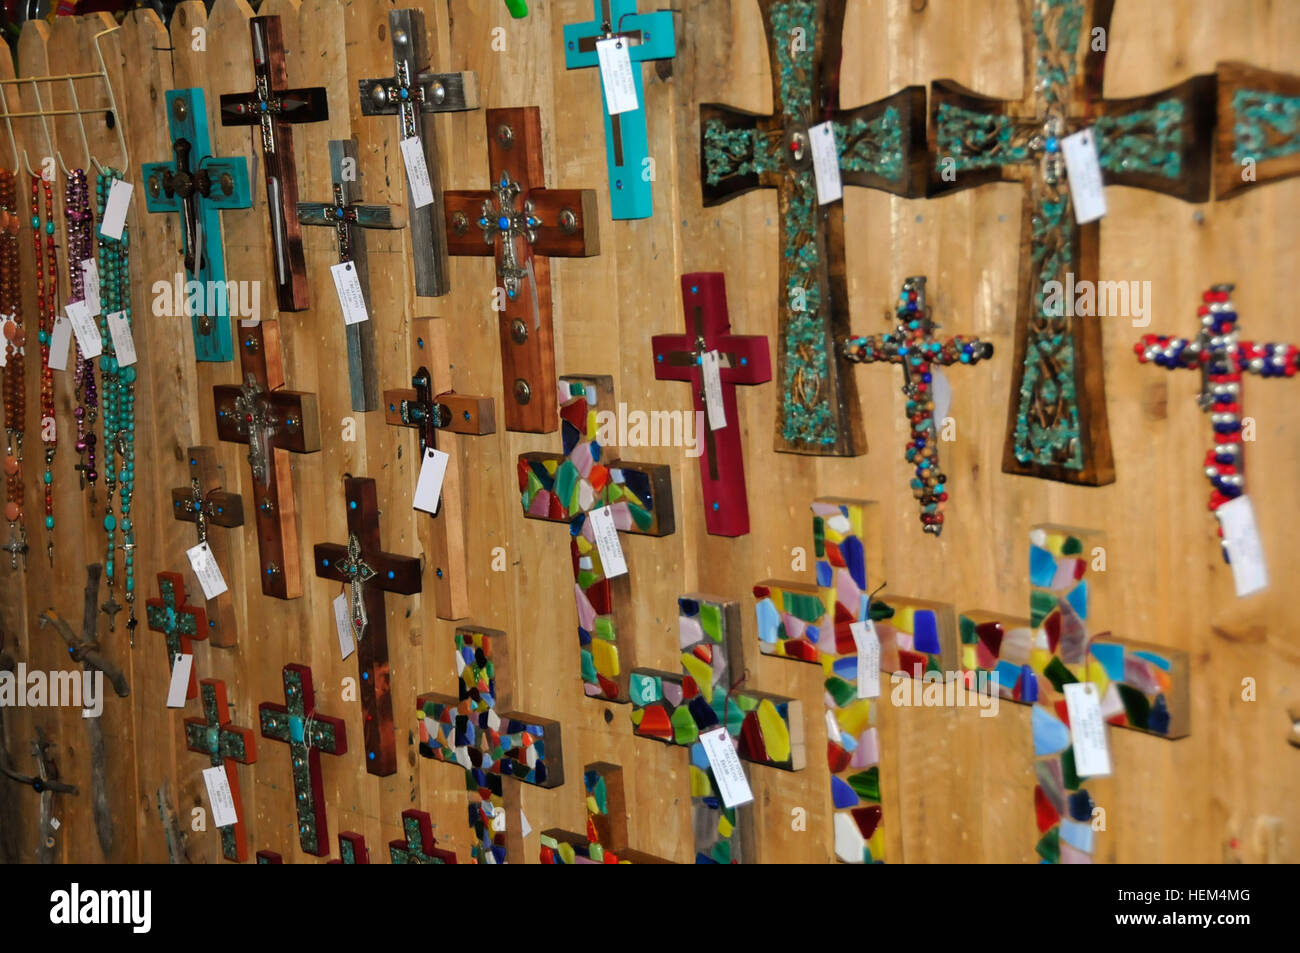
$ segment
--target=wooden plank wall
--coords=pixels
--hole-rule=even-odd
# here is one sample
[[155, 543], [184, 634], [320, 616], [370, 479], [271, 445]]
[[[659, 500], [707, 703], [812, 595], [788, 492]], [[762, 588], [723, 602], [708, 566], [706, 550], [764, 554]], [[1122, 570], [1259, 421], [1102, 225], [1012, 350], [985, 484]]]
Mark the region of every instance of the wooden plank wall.
[[[944, 447], [953, 500], [942, 540], [921, 536], [900, 455], [906, 431], [896, 373], [859, 369], [870, 454], [853, 460], [775, 455], [770, 446], [775, 384], [740, 394], [753, 532], [735, 541], [704, 534], [696, 464], [676, 448], [637, 448], [629, 457], [672, 465], [678, 530], [671, 538], [626, 540], [639, 663], [676, 670], [676, 594], [700, 589], [743, 601], [750, 686], [804, 699], [811, 765], [799, 775], [754, 770], [761, 860], [822, 863], [832, 856], [819, 670], [757, 658], [749, 589], [759, 578], [812, 578], [792, 570], [795, 547], [811, 547], [810, 499], [824, 495], [881, 500], [884, 532], [875, 555], [893, 593], [1015, 613], [1027, 606], [1025, 541], [1030, 525], [1048, 520], [1105, 530], [1109, 543], [1103, 612], [1115, 632], [1188, 650], [1192, 659], [1193, 735], [1177, 743], [1112, 731], [1115, 772], [1101, 857], [1110, 861], [1300, 861], [1300, 752], [1286, 744], [1300, 681], [1300, 631], [1286, 607], [1300, 570], [1287, 540], [1299, 511], [1300, 437], [1291, 382], [1247, 382], [1246, 412], [1258, 423], [1249, 476], [1274, 581], [1269, 592], [1238, 601], [1219, 553], [1200, 469], [1210, 427], [1193, 405], [1194, 377], [1139, 367], [1130, 348], [1140, 332], [1118, 318], [1105, 326], [1106, 372], [1118, 482], [1096, 490], [1006, 476], [999, 467], [1012, 350], [1020, 190], [1010, 184], [925, 202], [849, 188], [845, 201], [850, 300], [856, 330], [882, 330], [903, 277], [926, 273], [937, 318], [950, 332], [979, 333], [998, 347], [992, 362], [951, 374], [959, 440]], [[550, 0], [515, 22], [500, 2], [424, 1], [434, 68], [476, 70], [485, 106], [540, 106], [548, 185], [599, 191], [601, 256], [552, 262], [558, 371], [613, 374], [617, 399], [638, 410], [689, 408], [685, 386], [654, 381], [649, 336], [682, 328], [677, 277], [686, 270], [724, 270], [735, 330], [775, 335], [776, 195], [758, 192], [711, 210], [700, 205], [697, 103], [714, 100], [765, 112], [771, 105], [761, 18], [751, 0], [677, 0], [678, 53], [667, 81], [645, 67], [649, 137], [656, 162], [655, 217], [641, 222], [610, 222], [597, 73], [563, 68], [561, 25], [591, 18], [591, 0]], [[292, 603], [261, 596], [252, 527], [228, 531], [239, 646], [195, 649], [198, 675], [225, 678], [236, 722], [256, 727], [258, 702], [281, 699], [280, 666], [293, 660], [314, 666], [320, 710], [346, 718], [353, 750], [324, 762], [331, 844], [340, 829], [363, 832], [378, 862], [409, 805], [431, 811], [441, 845], [470, 857], [461, 772], [415, 757], [409, 714], [420, 691], [455, 692], [451, 623], [436, 619], [431, 595], [387, 598], [400, 772], [381, 780], [364, 773], [359, 706], [340, 697], [356, 663], [339, 661], [330, 603], [339, 589], [310, 575], [312, 543], [345, 540], [344, 474], [377, 479], [385, 549], [417, 555], [431, 547], [429, 519], [413, 510], [415, 435], [349, 409], [343, 332], [327, 267], [335, 258], [331, 231], [304, 229], [313, 308], [281, 319], [288, 387], [319, 394], [323, 452], [293, 458], [306, 594]], [[185, 447], [215, 444], [225, 486], [250, 496], [242, 448], [216, 442], [211, 386], [238, 381], [238, 363], [195, 365], [188, 321], [151, 313], [151, 285], [181, 269], [176, 218], [145, 212], [139, 163], [169, 158], [163, 91], [202, 84], [217, 153], [251, 157], [254, 208], [223, 213], [228, 278], [261, 282], [263, 317], [274, 318], [264, 190], [249, 129], [219, 126], [218, 95], [252, 88], [247, 2], [218, 0], [210, 15], [190, 0], [167, 28], [145, 9], [101, 39], [137, 186], [130, 219], [139, 365], [136, 508], [139, 599], [156, 593], [155, 572], [185, 569], [193, 528], [170, 519], [169, 488], [186, 483]], [[514, 473], [519, 452], [559, 449], [559, 435], [502, 434], [448, 440], [467, 503], [471, 621], [509, 632], [515, 705], [563, 722], [566, 784], [552, 791], [510, 789], [511, 824], [583, 830], [582, 765], [601, 760], [623, 764], [633, 847], [686, 862], [691, 857], [686, 752], [633, 739], [626, 709], [581, 696], [566, 532], [520, 516]], [[1233, 281], [1244, 330], [1259, 340], [1295, 339], [1292, 303], [1300, 181], [1291, 180], [1224, 202], [1194, 206], [1135, 190], [1110, 188], [1101, 260], [1103, 277], [1152, 282], [1152, 330], [1190, 333], [1200, 292], [1211, 282]], [[992, 720], [968, 710], [882, 710], [885, 813], [891, 859], [909, 861], [1030, 861], [1032, 768], [1027, 708], [1008, 705]], [[386, 3], [370, 0], [266, 0], [260, 12], [283, 16], [290, 84], [328, 87], [331, 121], [294, 129], [303, 199], [329, 194], [328, 139], [357, 137], [365, 200], [401, 207], [407, 202], [393, 119], [360, 116], [356, 80], [392, 74]], [[1022, 73], [1017, 0], [864, 0], [849, 5], [842, 102], [854, 106], [911, 83], [949, 76], [994, 96], [1017, 97]], [[181, 715], [163, 707], [168, 675], [160, 636], [141, 625], [132, 649], [120, 620], [100, 641], [133, 680], [130, 701], [108, 698], [104, 715], [117, 834], [110, 860], [160, 862], [167, 856], [155, 792], [165, 780], [185, 828], [205, 798], [200, 772], [207, 760], [184, 749]], [[502, 395], [490, 259], [453, 259], [451, 296], [414, 299], [407, 231], [367, 233], [382, 386], [404, 386], [414, 366], [449, 360], [452, 384], [463, 393]], [[1300, 8], [1284, 3], [1123, 0], [1112, 19], [1106, 95], [1139, 95], [1236, 57], [1273, 70], [1294, 67], [1300, 48]], [[34, 619], [46, 605], [79, 620], [85, 562], [103, 557], [103, 528], [75, 483], [70, 375], [57, 375], [61, 439], [56, 468], [57, 545], [53, 570], [43, 558], [35, 428], [29, 423], [27, 487], [33, 550], [25, 576], [0, 561], [0, 616], [6, 649], [35, 668], [64, 667], [68, 657]], [[84, 727], [77, 711], [7, 710], [4, 741], [22, 766], [35, 722], [56, 739], [59, 768], [84, 794], [58, 800], [58, 859], [101, 861], [90, 810]], [[256, 765], [240, 768], [251, 850], [272, 849], [299, 863], [287, 750], [266, 741]], [[17, 57], [18, 76], [95, 68], [95, 34], [113, 25], [102, 15], [25, 25]], [[445, 188], [487, 186], [483, 112], [438, 117]], [[75, 120], [51, 121], [49, 147], [37, 120], [14, 122], [33, 167], [54, 148], [69, 168], [85, 165]], [[6, 784], [0, 794], [19, 815], [18, 860], [32, 859], [38, 810], [34, 793]], [[95, 114], [84, 121], [93, 155], [119, 165], [115, 136]], [[220, 858], [215, 831], [188, 836], [193, 861]], [[79, 81], [80, 102], [107, 104], [100, 84]], [[27, 87], [8, 87], [10, 108], [35, 108]], [[29, 415], [39, 406], [37, 375], [29, 371]], [[536, 832], [515, 859], [536, 859]], [[23, 230], [23, 266], [31, 274], [31, 241]], [[1256, 680], [1257, 700], [1242, 700], [1245, 678]], [[54, 108], [67, 103], [66, 85], [53, 85]]]

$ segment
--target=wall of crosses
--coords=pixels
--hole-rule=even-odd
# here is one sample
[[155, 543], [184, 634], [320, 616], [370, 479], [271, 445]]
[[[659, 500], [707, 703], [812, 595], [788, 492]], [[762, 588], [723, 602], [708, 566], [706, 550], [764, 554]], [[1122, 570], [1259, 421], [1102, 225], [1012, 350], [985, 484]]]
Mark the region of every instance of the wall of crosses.
[[[928, 184], [940, 79], [1016, 104], [1033, 65], [1021, 69], [1030, 0], [854, 2], [843, 19], [839, 128], [863, 154], [891, 134], [916, 148], [896, 167], [843, 158], [845, 197], [814, 230], [845, 256], [781, 269], [785, 222], [797, 220], [808, 177], [765, 167], [773, 107], [763, 0], [672, 0], [675, 56], [664, 54], [665, 16], [644, 19], [634, 63], [643, 112], [606, 118], [588, 25], [601, 0], [548, 0], [515, 19], [505, 3], [431, 0], [422, 11], [428, 64], [437, 73], [474, 73], [437, 87], [412, 83], [443, 109], [407, 117], [395, 92], [375, 93], [414, 21], [376, 0], [265, 0], [256, 15], [278, 17], [288, 89], [322, 88], [282, 105], [296, 162], [265, 157], [244, 0], [183, 3], [167, 28], [148, 10], [27, 24], [0, 80], [95, 71], [102, 50], [115, 111], [99, 78], [3, 85], [10, 113], [98, 108], [0, 126], [0, 165], [20, 164], [16, 192], [21, 274], [34, 271], [27, 165], [53, 154], [60, 302], [68, 301], [63, 170], [123, 170], [135, 187], [128, 220], [136, 366], [132, 550], [115, 550], [116, 588], [86, 595], [87, 564], [106, 561], [105, 486], [79, 487], [72, 372], [55, 372], [52, 537], [46, 534], [34, 282], [26, 281], [25, 569], [0, 552], [0, 651], [31, 670], [89, 661], [121, 669], [130, 697], [109, 694], [102, 783], [93, 778], [92, 735], [75, 709], [1, 709], [3, 740], [12, 767], [33, 775], [38, 730], [61, 779], [80, 791], [52, 796], [59, 827], [48, 844], [31, 787], [0, 783], [0, 857], [32, 860], [39, 845], [55, 861], [1296, 861], [1298, 631], [1287, 605], [1300, 565], [1288, 542], [1300, 481], [1291, 381], [1247, 373], [1250, 487], [1272, 583], [1239, 599], [1204, 501], [1209, 422], [1195, 405], [1199, 374], [1159, 374], [1145, 363], [1185, 366], [1180, 344], [1142, 335], [1194, 333], [1203, 291], [1228, 283], [1244, 339], [1287, 342], [1300, 184], [1292, 150], [1269, 139], [1261, 182], [1240, 189], [1223, 164], [1202, 168], [1205, 193], [1147, 179], [1116, 157], [1100, 229], [1083, 228], [1081, 270], [1150, 283], [1149, 325], [1099, 318], [1097, 340], [1079, 340], [1092, 374], [1103, 368], [1110, 449], [1087, 449], [1092, 471], [1066, 473], [1069, 454], [1004, 466], [1027, 247], [1024, 166], [950, 189]], [[1110, 16], [1104, 90], [1067, 90], [1096, 111], [1108, 147], [1133, 128], [1107, 103], [1188, 82], [1182, 106], [1208, 116], [1183, 144], [1229, 149], [1228, 84], [1249, 72], [1221, 62], [1282, 71], [1296, 62], [1300, 9], [1190, 0], [1174, 22], [1163, 4], [1122, 0]], [[192, 157], [220, 194], [202, 218], [229, 280], [259, 285], [259, 328], [224, 313], [229, 342], [200, 337], [197, 322], [155, 310], [155, 282], [174, 283], [194, 234], [174, 206], [149, 211], [142, 165], [176, 160], [168, 119], [206, 120], [209, 155]], [[727, 399], [717, 474], [678, 446], [613, 446], [596, 451], [586, 410], [693, 411], [696, 351], [724, 350], [723, 383], [747, 384]], [[942, 490], [928, 476], [914, 493], [918, 456], [898, 446], [923, 440], [899, 371], [853, 365], [887, 361], [907, 330], [906, 294], [920, 286], [941, 340], [933, 364], [980, 363], [972, 373], [949, 368], [955, 438], [941, 443]], [[968, 707], [903, 707], [857, 694], [850, 620], [875, 620], [883, 666], [1000, 672], [1006, 701], [995, 719]], [[1113, 723], [1112, 778], [1078, 784], [1059, 724], [1063, 685], [1077, 678], [1098, 684]], [[778, 336], [796, 325], [777, 278], [825, 291], [823, 320], [842, 343], [822, 384], [849, 396], [817, 419], [817, 362]], [[330, 266], [341, 262], [332, 188], [352, 155], [360, 176], [340, 188], [358, 204], [350, 257], [364, 278], [371, 321], [345, 328]], [[722, 724], [737, 744], [756, 799], [740, 812], [718, 810], [697, 737]], [[238, 780], [239, 828], [192, 830], [192, 811], [209, 806], [201, 771], [222, 764]], [[400, 142], [418, 126], [434, 164], [435, 209], [412, 207]], [[593, 543], [592, 509], [613, 502], [629, 574], [610, 579]], [[425, 443], [451, 455], [437, 515], [412, 508]], [[230, 591], [206, 600], [185, 555], [202, 525]], [[191, 641], [195, 681], [185, 708], [166, 708], [170, 666], [164, 643]], [[512, 180], [539, 191], [504, 217], [501, 157], [527, 151]], [[95, 645], [68, 660], [84, 605], [118, 601], [93, 621]], [[424, 238], [447, 240], [446, 271], [412, 263]], [[341, 659], [334, 601], [363, 651]], [[303, 224], [275, 210], [292, 174]], [[787, 3], [782, 27], [836, 3]], [[773, 51], [789, 101], [800, 71]], [[1080, 811], [1105, 808], [1105, 830], [1087, 835]], [[778, 452], [812, 443], [855, 457]], [[514, 259], [482, 235], [515, 234]], [[274, 438], [244, 413], [274, 417]]]

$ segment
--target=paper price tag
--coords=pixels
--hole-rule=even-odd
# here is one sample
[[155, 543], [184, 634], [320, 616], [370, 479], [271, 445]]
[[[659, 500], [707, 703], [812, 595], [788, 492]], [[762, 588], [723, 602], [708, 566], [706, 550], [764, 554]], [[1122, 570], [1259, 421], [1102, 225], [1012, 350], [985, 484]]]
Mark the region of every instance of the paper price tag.
[[1233, 573], [1236, 595], [1242, 597], [1266, 589], [1269, 580], [1266, 561], [1252, 504], [1248, 495], [1242, 495], [1220, 506], [1215, 512], [1222, 528], [1224, 541]]
[[210, 767], [202, 772], [212, 812], [213, 824], [217, 827], [227, 827], [239, 821], [227, 775], [224, 767]]
[[193, 655], [179, 653], [174, 656], [172, 672], [167, 699], [166, 706], [170, 708], [184, 708], [188, 691], [193, 662]]
[[521, 833], [521, 837], [526, 837], [531, 833], [532, 829], [522, 809], [520, 811]]
[[612, 578], [627, 574], [628, 570], [622, 550], [611, 507], [608, 505], [591, 511], [588, 516], [606, 578]]
[[495, 811], [491, 816], [491, 827], [494, 832], [500, 833], [506, 831], [506, 813], [504, 808]]
[[607, 109], [610, 116], [637, 110], [639, 106], [630, 54], [629, 44], [625, 39], [616, 37], [596, 41], [596, 49]]
[[715, 349], [703, 353], [700, 359], [704, 389], [704, 395], [709, 426], [711, 430], [716, 431], [727, 427], [720, 374], [721, 367], [719, 352]]
[[330, 266], [345, 325], [351, 325], [370, 320], [355, 264], [349, 261]]
[[100, 284], [97, 264], [94, 259], [83, 259], [80, 264], [83, 277], [83, 300], [90, 314], [94, 316], [101, 313]]
[[430, 447], [426, 449], [425, 457], [422, 462], [413, 502], [413, 508], [436, 515], [440, 502], [440, 497], [449, 459], [449, 454]]
[[69, 302], [65, 311], [77, 340], [77, 344], [83, 357], [88, 358], [99, 357], [102, 352], [102, 343], [99, 330], [92, 315], [84, 302]]
[[335, 619], [341, 658], [345, 660], [355, 651], [356, 647], [349, 616], [349, 603], [348, 596], [345, 591], [335, 598], [332, 603]]
[[1100, 708], [1100, 697], [1095, 684], [1075, 682], [1063, 686], [1070, 726], [1076, 772], [1082, 777], [1104, 777], [1111, 775], [1111, 769], [1105, 723]]
[[206, 599], [211, 599], [229, 590], [208, 543], [201, 543], [187, 550], [186, 554], [203, 591]]
[[1067, 175], [1077, 224], [1084, 224], [1100, 219], [1107, 211], [1105, 192], [1095, 138], [1091, 129], [1085, 129], [1059, 140], [1067, 168]]
[[53, 370], [65, 371], [67, 367], [67, 361], [72, 332], [71, 323], [62, 315], [57, 315], [51, 334], [51, 340], [48, 359], [48, 367]]
[[401, 140], [400, 146], [407, 174], [413, 206], [418, 209], [432, 204], [434, 200], [429, 174], [425, 159], [422, 142], [417, 136]]
[[133, 191], [133, 185], [123, 180], [117, 179], [112, 183], [99, 229], [101, 236], [120, 241]]
[[820, 206], [840, 200], [843, 195], [838, 152], [832, 123], [828, 121], [808, 128], [818, 202]]
[[880, 663], [881, 647], [878, 635], [873, 621], [868, 619], [852, 623], [850, 627], [855, 643], [857, 655], [857, 697], [861, 699], [880, 697]]
[[124, 312], [114, 312], [106, 316], [107, 323], [117, 362], [119, 366], [127, 366], [134, 365], [138, 358], [135, 347], [131, 327]]
[[700, 734], [699, 739], [703, 745], [725, 806], [732, 808], [752, 802], [754, 798], [734, 743], [724, 726]]

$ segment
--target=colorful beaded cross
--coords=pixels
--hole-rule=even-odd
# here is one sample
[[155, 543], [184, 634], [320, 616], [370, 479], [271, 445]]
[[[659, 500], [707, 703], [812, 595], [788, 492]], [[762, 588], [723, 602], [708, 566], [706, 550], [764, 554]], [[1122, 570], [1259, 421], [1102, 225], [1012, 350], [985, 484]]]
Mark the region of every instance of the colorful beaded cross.
[[184, 719], [186, 743], [189, 750], [208, 755], [212, 767], [223, 768], [228, 781], [237, 818], [236, 823], [219, 828], [223, 856], [228, 860], [242, 862], [247, 859], [246, 826], [244, 822], [238, 773], [234, 762], [248, 764], [256, 762], [256, 742], [253, 730], [231, 725], [225, 682], [217, 679], [205, 679], [200, 682], [204, 717]]
[[[178, 655], [189, 655], [193, 653], [192, 640], [202, 640], [207, 638], [206, 614], [203, 608], [186, 604], [186, 595], [183, 575], [173, 572], [158, 572], [157, 579], [160, 598], [146, 600], [146, 616], [148, 628], [165, 634], [169, 669], [173, 669]], [[192, 699], [198, 696], [197, 680], [192, 666], [186, 698]]]

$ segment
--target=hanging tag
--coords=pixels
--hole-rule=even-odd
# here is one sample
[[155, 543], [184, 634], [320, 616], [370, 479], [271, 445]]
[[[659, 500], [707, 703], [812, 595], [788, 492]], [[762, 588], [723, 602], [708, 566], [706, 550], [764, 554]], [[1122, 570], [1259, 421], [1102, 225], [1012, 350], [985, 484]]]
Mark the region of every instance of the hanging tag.
[[126, 317], [125, 312], [114, 312], [106, 316], [107, 323], [114, 349], [116, 361], [120, 367], [134, 365], [138, 360], [130, 324]]
[[67, 318], [70, 322], [83, 358], [91, 358], [100, 356], [102, 352], [102, 343], [99, 330], [92, 315], [82, 301], [69, 302], [65, 310]]
[[412, 507], [431, 514], [437, 513], [449, 458], [447, 453], [428, 447], [422, 462]]
[[101, 314], [100, 285], [97, 263], [94, 259], [83, 259], [80, 264], [83, 277], [83, 300], [90, 314], [94, 316]]
[[99, 229], [100, 235], [120, 242], [133, 190], [133, 184], [120, 179], [115, 179], [110, 189]]
[[57, 315], [52, 330], [47, 366], [53, 370], [65, 371], [67, 367], [67, 361], [72, 332], [72, 326], [64, 315]]
[[620, 37], [597, 40], [596, 49], [607, 109], [610, 116], [633, 111], [639, 108], [630, 55], [629, 43]]
[[734, 743], [723, 725], [699, 735], [723, 801], [727, 808], [732, 808], [752, 802], [754, 798]]
[[521, 837], [526, 837], [531, 833], [532, 829], [522, 809], [520, 811], [520, 819], [521, 825], [520, 829], [521, 833]]
[[1100, 697], [1095, 684], [1075, 682], [1063, 686], [1070, 726], [1075, 770], [1080, 777], [1105, 777], [1111, 775], [1111, 768], [1105, 724], [1100, 707]]
[[504, 807], [496, 810], [491, 816], [491, 827], [493, 831], [498, 833], [505, 832], [506, 828], [506, 813]]
[[1104, 216], [1107, 210], [1104, 186], [1094, 135], [1091, 129], [1085, 129], [1059, 140], [1067, 168], [1067, 175], [1077, 224], [1084, 224], [1097, 220]]
[[341, 658], [345, 660], [356, 650], [356, 644], [350, 620], [350, 611], [348, 595], [346, 590], [333, 600], [333, 606]]
[[238, 817], [225, 767], [210, 767], [202, 772], [211, 808], [213, 825], [217, 827], [225, 827], [238, 823]]
[[206, 599], [212, 599], [229, 590], [208, 543], [201, 543], [185, 551]]
[[400, 146], [407, 174], [413, 206], [418, 209], [432, 204], [434, 199], [421, 138], [411, 137], [401, 140]]
[[617, 530], [614, 521], [611, 507], [608, 505], [591, 511], [588, 516], [606, 578], [614, 578], [628, 573]]
[[703, 353], [700, 359], [703, 379], [704, 395], [709, 426], [711, 430], [716, 431], [727, 427], [720, 375], [720, 357], [718, 351], [714, 349]]
[[819, 205], [824, 205], [840, 200], [843, 195], [838, 152], [832, 123], [828, 121], [808, 128], [812, 156], [817, 195]]
[[878, 635], [873, 621], [869, 619], [852, 623], [850, 627], [855, 643], [857, 655], [857, 695], [859, 699], [880, 697], [880, 663], [881, 647]]
[[363, 293], [354, 263], [349, 261], [331, 265], [331, 271], [342, 312], [345, 325], [351, 325], [369, 320]]
[[173, 664], [166, 705], [170, 708], [185, 708], [193, 661], [193, 655], [177, 653], [173, 659]]
[[1243, 597], [1265, 589], [1269, 582], [1266, 561], [1252, 504], [1248, 496], [1244, 494], [1218, 507], [1215, 513], [1220, 522], [1225, 546], [1233, 573], [1237, 597]]
[[931, 365], [931, 376], [930, 393], [934, 406], [933, 417], [934, 433], [933, 440], [937, 440], [940, 432], [951, 408], [952, 398], [952, 387], [942, 368], [937, 365]]

